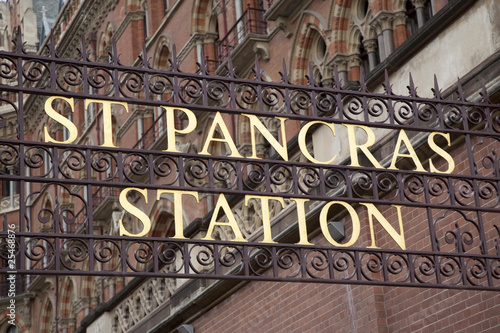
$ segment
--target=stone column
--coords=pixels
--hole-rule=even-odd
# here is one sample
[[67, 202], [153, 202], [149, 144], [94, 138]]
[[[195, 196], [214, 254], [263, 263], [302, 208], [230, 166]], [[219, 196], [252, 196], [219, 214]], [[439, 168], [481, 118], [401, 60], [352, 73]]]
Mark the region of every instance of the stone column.
[[[342, 86], [343, 86], [347, 83], [348, 79], [348, 58], [344, 55], [338, 54], [337, 53], [329, 63], [328, 66], [332, 68], [332, 70], [336, 65], [338, 73]], [[336, 87], [339, 88], [341, 87]]]
[[374, 39], [370, 39], [372, 40], [367, 40], [363, 42], [365, 48], [368, 54], [369, 67], [369, 71], [371, 71], [376, 67], [377, 63], [376, 53], [377, 49], [377, 41]]
[[381, 12], [374, 20], [371, 25], [375, 28], [379, 45], [379, 51], [380, 61], [383, 61], [394, 51], [393, 33], [392, 29], [393, 15], [392, 13], [385, 12]]
[[379, 57], [380, 61], [384, 61], [387, 56], [386, 52], [385, 51], [385, 45], [384, 41], [383, 34], [382, 26], [379, 24], [375, 24], [374, 27], [374, 29], [376, 32], [378, 43], [378, 47]]
[[417, 18], [417, 22], [419, 29], [425, 22], [425, 2], [426, 4], [427, 0], [412, 0], [412, 2], [416, 9]]

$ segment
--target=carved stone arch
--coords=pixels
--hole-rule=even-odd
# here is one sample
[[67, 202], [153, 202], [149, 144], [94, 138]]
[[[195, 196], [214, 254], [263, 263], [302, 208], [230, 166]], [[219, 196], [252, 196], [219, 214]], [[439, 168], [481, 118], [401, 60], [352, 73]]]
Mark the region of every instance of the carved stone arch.
[[102, 56], [106, 54], [106, 50], [107, 44], [106, 35], [104, 31], [99, 35], [98, 42], [98, 49], [97, 51], [98, 57]]
[[46, 218], [49, 219], [46, 224], [39, 224], [41, 229], [48, 228], [52, 228], [54, 222], [53, 218], [53, 214], [57, 214], [54, 211], [55, 204], [53, 199], [50, 193], [45, 193], [45, 194], [42, 201], [42, 205], [40, 210], [37, 219], [42, 219], [42, 220]]
[[111, 51], [112, 41], [115, 30], [115, 29], [114, 25], [110, 22], [108, 22], [106, 26], [105, 35], [106, 44], [105, 49], [105, 53], [109, 52]]
[[53, 304], [48, 295], [47, 295], [42, 303], [41, 310], [39, 318], [40, 318], [40, 328], [39, 332], [42, 333], [48, 333], [52, 332], [52, 323], [54, 319], [54, 311]]
[[215, 23], [211, 20], [213, 8], [213, 0], [194, 0], [192, 9], [191, 26], [191, 34], [198, 33], [205, 33], [210, 32], [210, 27], [211, 25], [215, 26]]
[[61, 282], [62, 288], [60, 294], [61, 295], [60, 299], [59, 316], [63, 319], [72, 319], [75, 317], [74, 308], [74, 303], [76, 299], [75, 294], [75, 284], [73, 281], [73, 277], [68, 276]]
[[352, 1], [354, 0], [339, 0], [341, 1], [336, 1], [331, 4], [328, 17], [328, 27], [331, 31], [332, 41], [329, 46], [329, 53], [332, 55], [340, 53], [347, 53], [347, 36], [346, 36], [350, 22], [350, 16]]
[[[326, 32], [326, 22], [319, 13], [311, 11], [304, 11], [300, 19], [294, 41], [294, 46], [292, 50], [291, 69], [291, 75], [292, 81], [301, 84], [307, 84], [305, 77], [308, 74], [309, 62], [311, 58], [313, 45], [315, 38], [322, 38], [327, 46], [328, 48], [328, 40]], [[326, 53], [324, 58], [327, 58]]]
[[171, 37], [164, 35], [160, 37], [155, 49], [154, 56], [153, 64], [154, 68], [160, 69], [164, 70], [170, 68], [171, 66], [168, 60], [171, 58], [171, 52], [173, 43]]
[[[1, 312], [0, 315], [0, 332], [9, 332], [8, 330], [11, 326], [12, 325], [8, 322], [12, 319], [9, 316], [10, 312], [9, 310]], [[14, 320], [15, 326], [17, 330], [16, 332], [29, 332], [28, 327], [22, 317], [17, 313], [16, 312]], [[28, 319], [30, 318], [25, 318]]]
[[359, 51], [360, 39], [363, 35], [359, 28], [355, 27], [353, 27], [353, 28], [349, 30], [347, 47], [347, 51], [349, 55], [358, 55]]

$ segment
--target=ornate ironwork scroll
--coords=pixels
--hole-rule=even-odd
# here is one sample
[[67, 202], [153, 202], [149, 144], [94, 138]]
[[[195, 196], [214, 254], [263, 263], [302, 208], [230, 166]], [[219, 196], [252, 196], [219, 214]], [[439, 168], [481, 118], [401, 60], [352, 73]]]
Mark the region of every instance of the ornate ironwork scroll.
[[[209, 76], [206, 62], [201, 63], [196, 74], [181, 71], [174, 51], [170, 69], [152, 69], [145, 49], [138, 66], [123, 66], [114, 48], [109, 63], [92, 62], [83, 38], [79, 59], [64, 59], [58, 56], [53, 40], [40, 55], [26, 54], [19, 36], [12, 52], [0, 52], [0, 100], [4, 109], [0, 123], [4, 136], [0, 143], [0, 179], [18, 190], [2, 198], [3, 226], [0, 237], [7, 239], [9, 226], [16, 223], [17, 274], [113, 275], [152, 276], [366, 284], [500, 290], [500, 160], [500, 105], [491, 104], [485, 87], [473, 102], [467, 99], [460, 85], [451, 99], [444, 98], [436, 81], [432, 98], [419, 97], [410, 76], [407, 97], [394, 94], [386, 74], [383, 93], [370, 93], [362, 80], [358, 91], [343, 90], [336, 74], [331, 89], [317, 86], [311, 73], [307, 86], [291, 84], [286, 67], [281, 72], [281, 82], [265, 82], [256, 61], [253, 80], [237, 78], [229, 57], [226, 76]], [[168, 106], [189, 109], [196, 113], [217, 112], [236, 115], [243, 113], [265, 118], [285, 117], [293, 121], [310, 122], [315, 121], [374, 128], [385, 133], [404, 131], [415, 141], [422, 141], [436, 131], [449, 141], [456, 165], [452, 172], [443, 172], [446, 166], [416, 171], [412, 168], [360, 167], [347, 162], [336, 164], [302, 162], [277, 158], [264, 159], [203, 155], [186, 152], [166, 152], [154, 146], [166, 135], [165, 118], [158, 118], [132, 148], [92, 146], [83, 142], [72, 145], [25, 140], [25, 135], [41, 120], [36, 116], [47, 96], [60, 96], [65, 98], [110, 100], [140, 107]], [[319, 204], [338, 200], [355, 206], [359, 202], [387, 207], [400, 205], [415, 212], [405, 234], [426, 233], [423, 249], [411, 243], [406, 250], [203, 240], [105, 235], [98, 230], [94, 217], [107, 198], [115, 198], [127, 186], [152, 190], [183, 190], [239, 196], [262, 195], [287, 199], [304, 198]], [[55, 193], [55, 200], [44, 202], [44, 193]], [[3, 263], [8, 259], [7, 252], [2, 250]], [[5, 264], [0, 271], [4, 273], [10, 270]], [[9, 126], [9, 113], [15, 126]]]

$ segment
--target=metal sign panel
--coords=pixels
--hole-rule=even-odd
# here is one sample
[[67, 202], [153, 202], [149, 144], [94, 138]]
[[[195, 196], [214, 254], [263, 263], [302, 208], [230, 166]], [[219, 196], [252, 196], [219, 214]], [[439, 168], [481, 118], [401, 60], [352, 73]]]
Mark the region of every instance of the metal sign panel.
[[[476, 102], [467, 100], [460, 86], [452, 99], [444, 98], [436, 81], [432, 98], [419, 97], [410, 77], [407, 97], [394, 94], [386, 74], [383, 93], [370, 93], [362, 80], [359, 91], [343, 90], [336, 75], [331, 89], [318, 86], [310, 73], [308, 86], [290, 84], [286, 67], [281, 71], [282, 82], [268, 82], [263, 78], [256, 60], [253, 80], [237, 78], [229, 58], [226, 77], [210, 75], [204, 62], [197, 73], [185, 73], [180, 70], [174, 51], [170, 69], [155, 69], [150, 66], [145, 49], [140, 65], [132, 67], [123, 66], [114, 50], [108, 64], [91, 61], [83, 38], [79, 59], [59, 58], [53, 41], [41, 55], [26, 54], [19, 37], [12, 52], [0, 52], [1, 101], [3, 109], [1, 124], [5, 134], [0, 144], [0, 178], [11, 190], [3, 199], [2, 274], [107, 275], [314, 282], [494, 290], [500, 290], [499, 166], [500, 106], [491, 103], [485, 88]], [[263, 205], [272, 200], [293, 202], [297, 208], [295, 244], [274, 242], [269, 220], [263, 219], [264, 242], [250, 241], [237, 235], [239, 226], [212, 218], [208, 225], [208, 235], [203, 239], [190, 239], [178, 229], [173, 237], [165, 238], [119, 232], [108, 235], [100, 234], [94, 216], [110, 197], [131, 214], [135, 207], [127, 195], [130, 190], [139, 193], [174, 193], [195, 196], [199, 193], [222, 194], [215, 208], [227, 215], [232, 213], [225, 208], [231, 200], [259, 199]], [[253, 131], [259, 130], [277, 152], [275, 159], [260, 159], [253, 150], [251, 157], [243, 157], [235, 150], [228, 156], [187, 153], [177, 149], [168, 133], [188, 131], [166, 124], [176, 109], [183, 111], [188, 127], [204, 113], [211, 113], [224, 134], [222, 115], [241, 115], [249, 121]], [[55, 98], [73, 109], [72, 103], [99, 104], [102, 108], [104, 144], [97, 146], [71, 141], [72, 126], [49, 111]], [[165, 110], [133, 148], [114, 147], [109, 117], [114, 107], [139, 107], [156, 107]], [[350, 145], [348, 159], [317, 161], [307, 147], [309, 130], [319, 125], [328, 127], [334, 136], [340, 127]], [[63, 138], [40, 141], [26, 140], [26, 134], [37, 125], [36, 112], [44, 112], [67, 131]], [[276, 122], [301, 122], [300, 133], [294, 140], [275, 143], [262, 127], [261, 119], [271, 119]], [[332, 206], [340, 207], [352, 222], [350, 241], [338, 243], [326, 229]], [[369, 223], [362, 231], [371, 234], [372, 246], [365, 248], [352, 247], [360, 233], [358, 212], [363, 209]], [[235, 234], [234, 241], [218, 241], [211, 237], [210, 228], [225, 223]], [[328, 245], [311, 244], [308, 238], [308, 219], [319, 225]], [[387, 237], [397, 243], [396, 249], [378, 248], [373, 226], [379, 223]], [[410, 237], [416, 231], [426, 235], [421, 249]], [[48, 206], [40, 203], [45, 193], [52, 193], [55, 199]], [[387, 160], [373, 150], [392, 146]], [[412, 220], [402, 220], [401, 209], [416, 212]], [[287, 155], [293, 149], [304, 157], [300, 161]], [[161, 137], [167, 141], [161, 151], [154, 145]], [[16, 127], [9, 127], [9, 114], [14, 115]], [[218, 139], [231, 147], [231, 138], [225, 136]], [[135, 216], [147, 227], [147, 219], [136, 212]], [[364, 142], [355, 137], [361, 132]], [[384, 214], [390, 210], [392, 221]]]

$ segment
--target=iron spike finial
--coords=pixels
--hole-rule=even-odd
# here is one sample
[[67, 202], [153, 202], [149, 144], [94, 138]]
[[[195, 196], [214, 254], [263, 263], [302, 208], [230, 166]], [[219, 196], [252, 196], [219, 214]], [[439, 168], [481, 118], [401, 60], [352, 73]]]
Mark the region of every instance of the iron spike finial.
[[56, 55], [56, 43], [54, 34], [53, 30], [51, 30], [49, 36], [50, 43], [49, 44], [49, 52], [51, 57], [55, 57]]
[[459, 99], [459, 100], [463, 101], [467, 101], [466, 100], [463, 89], [461, 82], [459, 77], [457, 77], [457, 91]]
[[208, 60], [208, 56], [206, 59], [204, 53], [204, 49], [202, 46], [200, 49], [200, 60], [199, 65], [201, 74], [204, 75], [208, 75]]
[[485, 84], [484, 80], [481, 80], [481, 86], [482, 86], [480, 94], [484, 103], [491, 103], [489, 99], [489, 95]]
[[142, 46], [142, 54], [140, 57], [142, 62], [142, 66], [145, 68], [150, 68], [149, 58], [148, 58], [146, 45], [144, 40], [143, 39]]
[[434, 88], [431, 89], [433, 92], [436, 99], [442, 99], [441, 94], [441, 93], [437, 79], [437, 77], [434, 73]]
[[261, 81], [262, 81], [262, 75], [259, 62], [258, 55], [259, 54], [255, 54], [255, 76], [256, 80]]
[[368, 92], [368, 91], [365, 81], [365, 76], [364, 72], [360, 70], [360, 90], [363, 92]]
[[117, 46], [115, 38], [112, 38], [111, 41], [112, 45], [111, 52], [109, 52], [107, 53], [111, 56], [112, 62], [113, 64], [118, 65], [119, 63], [118, 59], [118, 55]]
[[409, 90], [410, 96], [414, 97], [418, 97], [417, 94], [416, 87], [415, 87], [411, 72], [409, 74], [409, 86], [407, 86], [408, 90]]
[[315, 81], [313, 72], [312, 63], [313, 62], [309, 61], [308, 66], [308, 73], [310, 74], [306, 75], [306, 77], [308, 80], [308, 84], [313, 87], [316, 86], [316, 82]]
[[333, 70], [334, 68], [334, 78], [333, 76], [334, 82], [334, 88], [339, 89], [341, 89], [342, 85], [342, 82], [341, 82], [338, 70], [338, 68], [337, 64], [335, 64]]
[[88, 58], [86, 43], [85, 40], [85, 36], [82, 32], [81, 37], [81, 45], [79, 50], [77, 47], [77, 49], [80, 53], [80, 59], [84, 61], [90, 60]]
[[176, 45], [174, 43], [172, 46], [172, 70], [176, 72], [178, 72], [179, 71], [177, 55], [176, 49]]
[[280, 73], [282, 83], [288, 84], [289, 83], [289, 79], [287, 70], [285, 58], [283, 58], [282, 63], [282, 68], [283, 66], [282, 72], [279, 72], [279, 75]]
[[384, 72], [384, 82], [383, 84], [386, 94], [391, 95], [393, 94], [392, 89], [392, 84], [391, 86], [390, 82], [387, 69], [385, 69]]
[[228, 73], [229, 77], [234, 78], [236, 77], [235, 73], [235, 69], [233, 65], [231, 54], [229, 54], [228, 59], [227, 67], [228, 69]]

